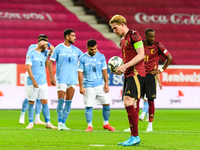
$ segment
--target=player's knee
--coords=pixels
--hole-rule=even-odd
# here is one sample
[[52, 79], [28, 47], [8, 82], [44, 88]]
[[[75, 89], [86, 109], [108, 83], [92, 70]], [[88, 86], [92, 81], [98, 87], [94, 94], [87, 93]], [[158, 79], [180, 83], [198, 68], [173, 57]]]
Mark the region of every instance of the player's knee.
[[128, 96], [124, 96], [123, 102], [124, 100], [124, 106], [127, 107], [133, 105], [134, 105], [134, 98], [132, 98]]
[[47, 104], [49, 102], [46, 100], [41, 100], [42, 105]]
[[34, 105], [35, 101], [29, 101], [29, 104]]

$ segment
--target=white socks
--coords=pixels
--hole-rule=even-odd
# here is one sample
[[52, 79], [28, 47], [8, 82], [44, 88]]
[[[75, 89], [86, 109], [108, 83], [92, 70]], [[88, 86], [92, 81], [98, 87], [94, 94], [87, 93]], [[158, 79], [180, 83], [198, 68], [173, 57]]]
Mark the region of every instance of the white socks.
[[88, 123], [88, 126], [94, 127], [92, 125], [92, 123]]
[[103, 125], [107, 125], [108, 123], [108, 121], [103, 121]]

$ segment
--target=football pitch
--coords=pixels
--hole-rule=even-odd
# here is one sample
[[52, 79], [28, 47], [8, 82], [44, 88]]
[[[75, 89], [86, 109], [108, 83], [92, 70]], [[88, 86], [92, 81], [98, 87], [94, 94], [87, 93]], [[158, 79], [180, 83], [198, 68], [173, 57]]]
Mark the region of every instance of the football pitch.
[[[18, 149], [21, 150], [25, 149], [38, 150], [87, 150], [99, 149], [106, 150], [130, 149], [141, 150], [193, 150], [200, 149], [200, 110], [196, 109], [156, 109], [153, 125], [154, 132], [147, 133], [146, 130], [148, 122], [143, 121], [139, 121], [139, 135], [141, 139], [140, 145], [127, 147], [119, 146], [116, 143], [124, 141], [130, 136], [130, 132], [123, 132], [124, 129], [128, 128], [128, 122], [125, 109], [112, 109], [111, 112], [110, 123], [116, 130], [114, 133], [103, 129], [103, 125], [102, 109], [95, 109], [93, 112], [93, 132], [85, 132], [87, 125], [85, 119], [84, 110], [71, 110], [70, 114], [67, 120], [66, 125], [72, 130], [68, 131], [61, 131], [49, 129], [46, 129], [44, 125], [35, 125], [33, 129], [29, 130], [25, 129], [28, 124], [28, 117], [26, 112], [26, 121], [25, 125], [20, 125], [19, 120], [20, 110], [0, 110], [0, 149], [5, 150], [10, 149], [14, 150]], [[56, 110], [50, 110], [52, 123], [57, 126], [57, 117]], [[44, 120], [41, 112], [41, 119]]]

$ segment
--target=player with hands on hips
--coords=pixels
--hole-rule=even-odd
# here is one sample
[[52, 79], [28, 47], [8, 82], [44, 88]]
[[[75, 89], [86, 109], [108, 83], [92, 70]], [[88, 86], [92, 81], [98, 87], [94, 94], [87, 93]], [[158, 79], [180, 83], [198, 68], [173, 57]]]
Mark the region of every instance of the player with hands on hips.
[[[146, 75], [144, 85], [144, 89], [142, 94], [140, 95], [144, 96], [145, 93], [148, 100], [149, 108], [149, 121], [146, 132], [147, 131], [153, 131], [153, 122], [155, 110], [154, 101], [155, 97], [156, 99], [157, 87], [156, 80], [158, 74], [162, 73], [171, 63], [172, 61], [172, 57], [168, 50], [159, 42], [156, 42], [155, 39], [155, 31], [152, 29], [146, 29], [145, 32], [145, 39], [143, 42], [144, 44], [145, 56], [144, 60], [145, 66]], [[158, 68], [159, 60], [161, 55], [165, 57], [166, 59], [165, 63], [164, 64], [160, 69]], [[139, 100], [138, 102], [138, 108], [139, 106]]]

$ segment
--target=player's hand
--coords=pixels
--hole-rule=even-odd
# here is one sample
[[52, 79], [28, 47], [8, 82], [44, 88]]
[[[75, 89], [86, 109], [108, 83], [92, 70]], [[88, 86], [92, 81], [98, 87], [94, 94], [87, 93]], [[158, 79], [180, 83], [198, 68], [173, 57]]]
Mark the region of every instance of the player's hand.
[[116, 68], [117, 69], [115, 73], [115, 74], [119, 75], [123, 74], [126, 70], [127, 69], [125, 65], [122, 65]]
[[80, 87], [80, 93], [84, 95], [85, 95], [85, 89], [82, 87]]
[[56, 81], [54, 77], [53, 77], [51, 79], [50, 77], [50, 82], [54, 87], [56, 85]]
[[38, 88], [38, 84], [35, 80], [33, 81], [32, 82], [34, 87], [37, 88]]
[[160, 74], [162, 72], [159, 70], [154, 70], [150, 72], [152, 75], [156, 74]]
[[49, 43], [46, 41], [40, 41], [38, 44], [39, 48], [40, 47], [47, 45]]
[[109, 86], [108, 85], [104, 85], [104, 92], [107, 93], [109, 92]]
[[159, 86], [160, 90], [162, 90], [162, 85], [160, 83]]

